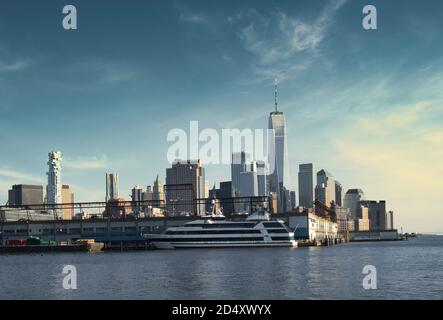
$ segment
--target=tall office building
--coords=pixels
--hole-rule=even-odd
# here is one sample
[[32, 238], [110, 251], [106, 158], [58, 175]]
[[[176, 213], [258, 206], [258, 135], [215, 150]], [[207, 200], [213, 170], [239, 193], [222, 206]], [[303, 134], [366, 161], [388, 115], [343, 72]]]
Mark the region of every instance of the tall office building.
[[391, 229], [389, 218], [386, 209], [386, 201], [382, 200], [381, 201], [365, 200], [361, 200], [360, 204], [368, 208], [368, 215], [370, 222], [370, 230], [382, 230]]
[[285, 199], [283, 192], [283, 188], [289, 183], [288, 164], [288, 157], [286, 137], [286, 127], [285, 118], [283, 112], [278, 111], [277, 94], [277, 80], [275, 83], [275, 94], [274, 92], [275, 100], [274, 102], [275, 106], [275, 110], [271, 112], [268, 121], [268, 129], [273, 130], [273, 139], [270, 143], [270, 147], [268, 155], [269, 171], [269, 192], [274, 192], [277, 196], [277, 204], [279, 212], [283, 211], [285, 206]]
[[74, 214], [74, 207], [70, 205], [65, 205], [68, 204], [73, 204], [74, 202], [74, 194], [71, 190], [69, 185], [62, 185], [62, 204], [63, 202], [62, 216], [63, 220], [70, 220], [73, 218]]
[[205, 180], [204, 185], [204, 196], [202, 197], [206, 198], [209, 198], [209, 181], [207, 180]]
[[249, 157], [249, 155], [242, 151], [243, 152], [237, 152], [232, 154], [231, 170], [232, 192], [232, 197], [239, 197], [240, 195], [240, 176], [242, 172], [246, 172], [247, 170], [247, 166], [246, 162]]
[[209, 191], [208, 195], [207, 199], [208, 198], [205, 204], [206, 208], [206, 212], [210, 213], [214, 212], [219, 213], [221, 208], [219, 199], [220, 197], [220, 189], [217, 189], [215, 184], [215, 182], [213, 186]]
[[[257, 175], [257, 167], [255, 161], [251, 165], [250, 170], [246, 171], [240, 173], [240, 197], [256, 197], [259, 195]], [[247, 199], [243, 199], [243, 202], [239, 204], [242, 211], [251, 211], [252, 209], [250, 205], [250, 201], [247, 201]]]
[[[8, 191], [8, 204], [12, 206], [21, 206], [35, 205], [39, 205], [43, 204], [43, 186], [37, 185], [25, 185], [21, 184], [19, 185], [13, 185], [11, 190]], [[31, 210], [34, 207], [30, 206]]]
[[[48, 170], [47, 174], [48, 178], [47, 191], [47, 203], [51, 205], [52, 204], [58, 204], [62, 203], [62, 192], [61, 173], [61, 169], [62, 155], [60, 151], [53, 151], [48, 154], [49, 159], [47, 163], [48, 165]], [[60, 210], [54, 210], [58, 218], [62, 214]]]
[[119, 195], [118, 188], [118, 174], [116, 173], [107, 173], [106, 176], [106, 202], [111, 201], [109, 200], [114, 200], [118, 199]]
[[220, 182], [220, 195], [219, 193], [220, 199], [220, 206], [222, 207], [223, 213], [225, 216], [229, 216], [234, 212], [234, 208], [232, 198], [232, 183], [231, 181], [227, 181], [225, 182]]
[[143, 200], [143, 190], [141, 187], [137, 186], [135, 186], [131, 191], [132, 206], [132, 210], [135, 214], [143, 211], [143, 207], [141, 203], [139, 202]]
[[354, 230], [357, 231], [369, 231], [370, 229], [370, 223], [368, 207], [365, 206], [359, 203], [356, 208], [356, 216], [354, 219]]
[[364, 192], [360, 189], [348, 189], [344, 197], [343, 203], [343, 207], [351, 209], [350, 210], [350, 218], [352, 219], [356, 219], [358, 215], [358, 209], [360, 205], [360, 201], [365, 200], [365, 196]]
[[298, 179], [299, 199], [299, 206], [307, 208], [313, 208], [314, 201], [315, 195], [315, 188], [317, 184], [317, 178], [314, 164], [310, 163], [305, 164], [300, 164], [299, 167]]
[[337, 205], [341, 207], [343, 203], [343, 188], [340, 182], [336, 180], [335, 181], [335, 201]]
[[219, 199], [220, 197], [220, 189], [217, 189], [215, 183], [214, 183], [213, 187], [209, 191], [209, 198], [212, 199]]
[[296, 209], [296, 193], [295, 191], [291, 191], [290, 193], [290, 197], [291, 207], [290, 206], [291, 211]]
[[283, 187], [281, 192], [282, 196], [282, 203], [281, 212], [287, 212], [291, 210], [292, 206], [290, 191], [290, 190], [284, 187]]
[[[236, 197], [241, 197], [241, 175], [243, 172], [247, 172], [247, 160], [249, 160], [249, 154], [243, 152], [236, 152], [232, 154], [231, 169], [231, 175], [232, 187], [231, 196], [235, 198]], [[233, 199], [233, 209], [237, 212], [244, 210], [244, 206], [239, 202]]]
[[164, 208], [165, 202], [165, 196], [163, 183], [161, 179], [160, 180], [159, 175], [157, 175], [156, 179], [154, 182], [153, 193], [152, 197], [153, 203], [153, 207]]
[[393, 211], [389, 211], [388, 214], [388, 223], [387, 228], [388, 230], [392, 230], [395, 229], [394, 222], [394, 213]]
[[323, 169], [317, 172], [317, 185], [315, 191], [316, 195], [316, 199], [325, 205], [330, 206], [332, 201], [336, 202], [335, 201], [335, 182], [332, 174], [327, 171]]
[[189, 160], [184, 162], [179, 160], [172, 164], [172, 167], [166, 169], [166, 183], [167, 187], [166, 194], [166, 208], [169, 215], [193, 214], [200, 215], [205, 215], [205, 203], [201, 201], [194, 203], [194, 200], [204, 198], [205, 188], [205, 171], [200, 160], [194, 161]]
[[145, 212], [146, 212], [147, 207], [152, 207], [153, 194], [152, 187], [148, 185], [146, 189], [146, 191], [142, 192], [142, 201], [144, 201], [144, 203], [142, 205], [142, 211]]
[[[152, 187], [148, 185], [146, 189], [147, 190], [142, 193], [142, 199], [143, 201], [152, 202], [153, 198], [153, 194]], [[149, 203], [148, 203], [149, 205], [151, 204]]]
[[260, 161], [256, 161], [257, 171], [258, 196], [266, 196], [268, 195], [267, 188], [267, 174], [266, 165], [265, 161], [258, 160]]

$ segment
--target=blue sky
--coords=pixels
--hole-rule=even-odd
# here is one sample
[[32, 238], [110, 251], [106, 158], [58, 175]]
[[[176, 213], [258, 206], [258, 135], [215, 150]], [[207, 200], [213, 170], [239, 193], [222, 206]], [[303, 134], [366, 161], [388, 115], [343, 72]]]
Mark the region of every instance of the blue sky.
[[[156, 174], [165, 175], [168, 131], [174, 128], [188, 129], [190, 120], [198, 120], [201, 128], [266, 128], [268, 112], [273, 109], [273, 78], [279, 77], [279, 106], [286, 116], [292, 189], [296, 189], [298, 163], [314, 162], [318, 168], [326, 168], [347, 188], [362, 188], [370, 199], [387, 199], [389, 209], [396, 211], [396, 225], [411, 231], [443, 231], [443, 207], [440, 201], [443, 188], [443, 45], [441, 40], [443, 3], [439, 1], [371, 1], [378, 9], [378, 31], [366, 31], [361, 27], [363, 1], [207, 1], [70, 1], [78, 9], [78, 30], [68, 32], [62, 28], [62, 8], [66, 3], [59, 1], [7, 1], [0, 3], [0, 203], [6, 202], [8, 188], [15, 183], [45, 183], [47, 153], [55, 148], [63, 151], [63, 182], [72, 185], [78, 201], [103, 201], [105, 189], [105, 172], [119, 172], [121, 194], [127, 198], [131, 186], [152, 184]], [[229, 167], [220, 165], [207, 167], [207, 177], [211, 184], [229, 179]]]

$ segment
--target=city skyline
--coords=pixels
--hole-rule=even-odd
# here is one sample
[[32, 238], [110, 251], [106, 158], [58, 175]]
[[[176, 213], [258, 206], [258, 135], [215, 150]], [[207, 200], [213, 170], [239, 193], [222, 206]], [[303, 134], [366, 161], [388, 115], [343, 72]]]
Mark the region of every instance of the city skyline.
[[[57, 4], [24, 2], [31, 13], [23, 12], [19, 1], [7, 3], [0, 15], [0, 140], [0, 202], [6, 203], [8, 189], [15, 184], [45, 184], [47, 151], [62, 150], [64, 157], [62, 182], [70, 185], [78, 201], [101, 200], [104, 194], [104, 173], [118, 172], [125, 199], [134, 185], [148, 185], [158, 173], [165, 180], [167, 133], [171, 128], [187, 128], [190, 120], [199, 120], [204, 128], [266, 128], [266, 114], [273, 110], [273, 77], [279, 77], [279, 109], [286, 115], [291, 190], [297, 190], [298, 164], [315, 162], [316, 168], [330, 171], [342, 184], [345, 190], [361, 187], [369, 199], [384, 199], [396, 215], [396, 225], [411, 231], [439, 231], [443, 230], [442, 205], [437, 203], [443, 179], [441, 146], [443, 142], [442, 47], [438, 40], [442, 22], [426, 13], [443, 11], [441, 3], [409, 4], [407, 11], [399, 1], [373, 1], [383, 16], [379, 30], [372, 33], [361, 29], [361, 2], [339, 1], [297, 2], [280, 1], [269, 5], [265, 2], [228, 3], [221, 8], [214, 2], [179, 3], [172, 1], [128, 8], [112, 3], [109, 7], [110, 16], [121, 16], [123, 23], [113, 24], [115, 20], [101, 14], [101, 5], [78, 1], [79, 31], [73, 34], [53, 27], [59, 22], [61, 13]], [[230, 166], [206, 166], [206, 178], [211, 183], [229, 180]], [[152, 29], [162, 28], [162, 40]], [[3, 30], [15, 29], [14, 38]], [[93, 44], [101, 38], [100, 49]], [[47, 22], [35, 24], [36, 19]], [[32, 32], [30, 25], [38, 25]]]

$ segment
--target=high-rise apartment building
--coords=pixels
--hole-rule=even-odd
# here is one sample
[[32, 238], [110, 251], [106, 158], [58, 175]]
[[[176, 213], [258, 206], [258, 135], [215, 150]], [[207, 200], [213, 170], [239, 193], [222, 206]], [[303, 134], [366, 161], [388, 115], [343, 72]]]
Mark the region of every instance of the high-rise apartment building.
[[[61, 169], [62, 155], [60, 151], [53, 151], [48, 154], [49, 159], [47, 163], [48, 165], [48, 170], [47, 174], [48, 178], [47, 191], [47, 203], [51, 205], [52, 204], [58, 204], [62, 203], [62, 190], [61, 173]], [[61, 217], [62, 213], [59, 209], [55, 210], [57, 217]]]
[[315, 188], [317, 184], [317, 179], [315, 166], [311, 162], [306, 164], [300, 164], [299, 167], [298, 179], [299, 201], [299, 206], [307, 208], [314, 208], [315, 192]]
[[118, 174], [116, 173], [107, 173], [106, 176], [106, 202], [110, 201], [111, 200], [115, 200], [119, 198], [118, 185]]

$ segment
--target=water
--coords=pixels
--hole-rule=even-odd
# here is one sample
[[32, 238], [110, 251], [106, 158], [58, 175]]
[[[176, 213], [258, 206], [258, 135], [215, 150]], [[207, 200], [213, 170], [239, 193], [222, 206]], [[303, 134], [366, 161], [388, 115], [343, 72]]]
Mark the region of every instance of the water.
[[[319, 248], [303, 248], [205, 249], [87, 254], [83, 253], [28, 255], [0, 255], [0, 299], [323, 299], [443, 299], [443, 237], [428, 237], [411, 238], [407, 241], [355, 243]], [[77, 290], [63, 290], [63, 265], [76, 265], [78, 279]], [[377, 269], [377, 290], [365, 290], [362, 285], [364, 265], [374, 265]]]

